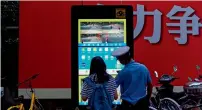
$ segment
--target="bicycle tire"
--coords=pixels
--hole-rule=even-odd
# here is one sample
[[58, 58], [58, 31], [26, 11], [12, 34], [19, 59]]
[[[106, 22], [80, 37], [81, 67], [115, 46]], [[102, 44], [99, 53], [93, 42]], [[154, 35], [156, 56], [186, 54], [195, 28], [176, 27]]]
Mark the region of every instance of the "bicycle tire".
[[161, 100], [159, 105], [159, 109], [162, 110], [182, 110], [179, 104], [174, 100], [170, 98], [164, 98], [162, 99]]
[[149, 109], [150, 110], [158, 110], [155, 108], [150, 106]]

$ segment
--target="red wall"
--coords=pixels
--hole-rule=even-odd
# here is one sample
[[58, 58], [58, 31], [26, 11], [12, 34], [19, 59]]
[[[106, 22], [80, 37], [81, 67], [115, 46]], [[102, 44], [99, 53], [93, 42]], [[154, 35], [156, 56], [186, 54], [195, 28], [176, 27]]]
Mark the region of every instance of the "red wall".
[[[20, 35], [19, 70], [19, 81], [22, 81], [27, 78], [36, 73], [40, 73], [40, 75], [33, 83], [33, 87], [38, 88], [71, 88], [71, 29], [71, 19], [70, 15], [72, 5], [81, 5], [82, 2], [74, 2], [70, 1], [68, 2], [20, 2]], [[202, 2], [137, 2], [132, 1], [128, 2], [123, 2], [123, 4], [128, 5], [133, 5], [135, 12], [136, 8], [136, 5], [139, 4], [145, 5], [145, 9], [148, 11], [152, 11], [156, 9], [160, 10], [163, 13], [162, 18], [162, 27], [161, 42], [157, 44], [150, 44], [148, 41], [144, 40], [144, 36], [151, 36], [153, 31], [153, 16], [146, 17], [145, 25], [143, 30], [141, 34], [138, 38], [134, 40], [134, 50], [135, 60], [144, 63], [150, 70], [155, 85], [156, 81], [154, 77], [153, 71], [156, 70], [160, 73], [172, 73], [172, 65], [178, 65], [179, 70], [176, 74], [177, 77], [178, 75], [181, 79], [175, 82], [176, 85], [180, 85], [184, 84], [187, 80], [187, 76], [195, 77], [197, 76], [195, 67], [196, 63], [202, 66], [202, 29], [200, 29], [200, 35], [196, 37], [190, 36], [188, 37], [189, 43], [186, 45], [178, 45], [176, 41], [174, 40], [174, 36], [168, 33], [169, 28], [166, 25], [166, 23], [171, 22], [165, 15], [171, 10], [174, 5], [177, 5], [185, 7], [190, 6], [197, 11], [194, 13], [202, 19], [202, 14], [201, 10]], [[119, 4], [122, 2], [102, 2], [98, 2], [106, 5], [111, 4]], [[97, 1], [93, 2], [84, 2], [84, 6], [89, 4], [93, 5], [97, 4]], [[136, 16], [134, 16], [134, 28], [136, 24]], [[20, 87], [24, 88], [25, 86]]]

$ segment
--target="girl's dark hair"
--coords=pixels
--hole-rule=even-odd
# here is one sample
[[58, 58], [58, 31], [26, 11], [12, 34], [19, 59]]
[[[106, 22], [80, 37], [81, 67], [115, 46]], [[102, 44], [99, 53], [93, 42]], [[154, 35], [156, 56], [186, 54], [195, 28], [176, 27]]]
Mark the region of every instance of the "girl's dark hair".
[[104, 83], [104, 82], [109, 80], [109, 75], [106, 71], [106, 65], [104, 61], [101, 57], [98, 56], [94, 57], [91, 61], [90, 70], [90, 74], [88, 75], [97, 74], [97, 83]]

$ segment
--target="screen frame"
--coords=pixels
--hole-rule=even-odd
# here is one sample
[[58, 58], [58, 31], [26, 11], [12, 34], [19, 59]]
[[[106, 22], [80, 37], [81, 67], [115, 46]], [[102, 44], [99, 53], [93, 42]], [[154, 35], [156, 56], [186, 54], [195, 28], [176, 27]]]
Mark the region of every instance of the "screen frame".
[[79, 106], [79, 98], [78, 93], [79, 95], [78, 80], [79, 80], [78, 75], [79, 77], [78, 70], [78, 33], [79, 19], [120, 19], [116, 17], [116, 10], [117, 8], [121, 9], [120, 8], [125, 10], [125, 18], [119, 18], [122, 19], [126, 19], [126, 45], [130, 47], [131, 55], [134, 56], [133, 54], [134, 49], [133, 44], [134, 43], [133, 38], [133, 7], [128, 5], [123, 5], [115, 6], [117, 5], [109, 6], [90, 6], [84, 5], [86, 6], [72, 6], [71, 13], [71, 94], [72, 106], [75, 107]]

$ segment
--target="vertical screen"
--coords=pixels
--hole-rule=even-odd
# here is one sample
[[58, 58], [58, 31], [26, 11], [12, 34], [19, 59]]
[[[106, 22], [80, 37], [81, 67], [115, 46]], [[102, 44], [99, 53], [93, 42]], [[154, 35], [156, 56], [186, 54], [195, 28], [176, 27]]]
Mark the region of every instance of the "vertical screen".
[[[89, 101], [82, 101], [81, 99], [81, 95], [80, 95], [82, 87], [82, 79], [88, 76], [90, 71], [90, 67], [91, 59], [96, 56], [98, 56], [102, 57], [106, 64], [108, 74], [111, 74], [114, 78], [118, 74], [117, 71], [121, 70], [123, 67], [111, 54], [114, 50], [122, 46], [126, 46], [127, 45], [126, 40], [126, 19], [79, 19], [78, 22], [78, 71], [78, 75], [79, 99], [79, 105], [87, 105]], [[113, 104], [119, 104], [121, 103], [120, 96], [120, 88], [117, 88], [119, 97], [118, 100], [114, 100]]]

